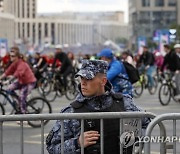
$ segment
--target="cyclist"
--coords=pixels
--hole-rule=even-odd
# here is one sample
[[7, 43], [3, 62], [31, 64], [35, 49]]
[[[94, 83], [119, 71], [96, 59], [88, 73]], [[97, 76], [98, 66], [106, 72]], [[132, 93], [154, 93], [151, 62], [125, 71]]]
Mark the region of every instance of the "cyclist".
[[[166, 55], [165, 55], [163, 64], [161, 68], [161, 72], [163, 72], [165, 66], [167, 66], [167, 69], [170, 70], [171, 73], [174, 74], [175, 74], [176, 87], [176, 91], [175, 95], [176, 95], [180, 94], [180, 89], [179, 85], [180, 87], [179, 81], [180, 81], [179, 77], [180, 69], [180, 59], [178, 55], [176, 54], [177, 50], [180, 50], [177, 48], [180, 48], [180, 45], [176, 44], [174, 47], [176, 51], [176, 52], [173, 50], [171, 50], [169, 45], [165, 44], [164, 47], [164, 49], [166, 53]], [[175, 96], [178, 97], [180, 96]]]
[[12, 62], [11, 64], [4, 73], [0, 76], [0, 80], [8, 76], [10, 76], [10, 78], [8, 81], [8, 82], [13, 80], [13, 79], [17, 78], [17, 81], [16, 81], [9, 85], [8, 90], [10, 93], [13, 92], [18, 89], [20, 90], [19, 99], [19, 105], [21, 113], [24, 114], [26, 113], [26, 99], [28, 95], [34, 87], [36, 82], [36, 79], [31, 69], [27, 63], [23, 60], [18, 47], [12, 47], [10, 53], [10, 59]]
[[36, 52], [35, 55], [35, 61], [36, 61], [34, 65], [33, 64], [33, 68], [35, 68], [35, 75], [38, 81], [42, 76], [42, 74], [45, 69], [47, 66], [47, 58], [46, 57], [41, 55], [40, 52]]
[[143, 53], [140, 57], [138, 61], [139, 70], [140, 74], [144, 72], [145, 72], [148, 78], [148, 86], [151, 88], [155, 87], [154, 86], [154, 80], [152, 74], [153, 76], [153, 74], [156, 70], [156, 68], [154, 64], [155, 64], [155, 58], [153, 54], [154, 53], [152, 53], [148, 51], [148, 47], [147, 46], [143, 46]]
[[[67, 76], [73, 72], [73, 67], [71, 61], [68, 57], [66, 53], [62, 51], [62, 49], [60, 45], [56, 45], [55, 49], [56, 47], [56, 50], [55, 59], [52, 67], [55, 68], [55, 64], [58, 59], [61, 63], [60, 72], [59, 70], [60, 75], [64, 76], [63, 77], [63, 80], [64, 90], [66, 90], [67, 84]], [[61, 83], [61, 80], [60, 81]]]
[[104, 60], [108, 62], [109, 63], [107, 75], [108, 80], [110, 81], [113, 86], [113, 90], [116, 92], [120, 92], [124, 94], [129, 94], [127, 95], [133, 96], [132, 91], [132, 85], [129, 79], [128, 75], [122, 62], [116, 59], [114, 55], [113, 54], [111, 49], [106, 48], [102, 50], [101, 51], [101, 52], [97, 54], [98, 58], [99, 56], [101, 60]]
[[180, 44], [176, 44], [175, 47], [174, 45], [175, 51], [179, 58], [180, 58]]

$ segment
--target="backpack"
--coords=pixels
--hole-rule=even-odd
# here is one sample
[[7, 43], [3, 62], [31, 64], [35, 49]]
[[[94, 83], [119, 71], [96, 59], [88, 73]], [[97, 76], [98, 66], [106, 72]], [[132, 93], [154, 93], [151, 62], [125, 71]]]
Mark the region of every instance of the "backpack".
[[132, 84], [136, 82], [140, 79], [140, 77], [138, 69], [133, 66], [133, 65], [129, 63], [124, 61], [123, 64], [125, 68], [128, 75], [129, 79]]

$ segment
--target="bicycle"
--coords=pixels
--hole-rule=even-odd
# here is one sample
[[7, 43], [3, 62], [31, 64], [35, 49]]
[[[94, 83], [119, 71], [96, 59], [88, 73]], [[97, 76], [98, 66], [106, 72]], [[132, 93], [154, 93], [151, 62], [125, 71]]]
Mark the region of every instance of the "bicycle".
[[63, 82], [63, 76], [62, 76], [57, 72], [48, 72], [48, 75], [40, 80], [39, 82], [41, 82], [38, 84], [42, 86], [38, 86], [39, 88], [40, 93], [41, 91], [42, 96], [44, 96], [47, 100], [51, 102], [55, 100], [57, 96], [62, 97], [64, 94], [68, 100], [74, 100], [77, 95], [77, 83], [73, 76], [73, 73], [70, 74], [67, 78], [67, 83], [66, 92], [65, 90]]
[[140, 80], [134, 84], [133, 85], [133, 90], [134, 88], [133, 93], [134, 97], [137, 98], [141, 96], [143, 92], [143, 90], [147, 88], [150, 94], [153, 95], [156, 93], [158, 85], [158, 78], [157, 80], [156, 76], [153, 76], [154, 81], [154, 85], [153, 87], [149, 86], [148, 82], [148, 78], [146, 74], [145, 73], [145, 72], [140, 75]]
[[[20, 107], [19, 108], [18, 98], [19, 98], [16, 92], [14, 92], [10, 93], [10, 92], [3, 88], [3, 84], [1, 82], [0, 84], [0, 108], [3, 116], [4, 114], [5, 116], [6, 112], [4, 105], [5, 106], [9, 103], [12, 108], [12, 109], [9, 114], [21, 114]], [[34, 97], [27, 100], [26, 101], [26, 105], [27, 113], [25, 114], [35, 114], [48, 113], [52, 113], [52, 109], [50, 104], [49, 103], [45, 98], [41, 97]], [[28, 125], [35, 128], [37, 127], [41, 127], [41, 121], [35, 120], [37, 121], [27, 121]], [[45, 120], [44, 123], [45, 126], [47, 124], [49, 120]]]
[[175, 82], [173, 78], [174, 75], [171, 73], [164, 73], [162, 76], [164, 80], [163, 80], [161, 85], [159, 89], [159, 93], [158, 95], [160, 103], [164, 106], [169, 104], [171, 99], [172, 98], [175, 102], [179, 102], [180, 104], [180, 100], [175, 98], [176, 93], [176, 89]]

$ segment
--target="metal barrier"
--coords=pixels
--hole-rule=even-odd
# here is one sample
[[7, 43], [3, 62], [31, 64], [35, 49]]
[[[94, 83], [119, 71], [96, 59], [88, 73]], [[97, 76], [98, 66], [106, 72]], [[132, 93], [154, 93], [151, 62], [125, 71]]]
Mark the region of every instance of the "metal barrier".
[[[63, 130], [64, 126], [63, 120], [68, 119], [80, 119], [81, 121], [81, 134], [83, 134], [84, 130], [84, 120], [87, 119], [100, 119], [101, 133], [100, 139], [101, 147], [101, 154], [102, 154], [104, 153], [103, 148], [103, 119], [114, 119], [118, 118], [119, 119], [120, 129], [120, 135], [125, 131], [135, 131], [139, 132], [135, 135], [142, 135], [140, 130], [141, 130], [142, 124], [141, 122], [143, 117], [148, 117], [152, 119], [155, 118], [155, 114], [148, 112], [100, 112], [98, 113], [73, 113], [53, 114], [41, 114], [33, 115], [29, 114], [25, 115], [4, 115], [0, 116], [0, 154], [3, 154], [3, 122], [12, 121], [20, 121], [20, 130], [21, 128], [20, 142], [21, 154], [24, 154], [24, 149], [23, 122], [24, 121], [40, 120], [41, 122], [41, 154], [44, 154], [44, 128], [43, 121], [46, 120], [61, 120], [61, 125], [62, 129], [61, 130]], [[61, 131], [61, 147], [63, 147], [61, 150], [61, 154], [64, 154], [64, 136], [63, 131]], [[162, 129], [161, 135], [166, 137], [166, 133], [162, 124], [159, 124], [161, 131]], [[85, 148], [81, 147], [81, 154], [84, 154], [84, 149]], [[120, 154], [122, 153], [122, 144], [120, 144]], [[136, 127], [134, 124], [135, 121], [131, 121], [136, 119]], [[137, 125], [140, 128], [136, 128]], [[140, 153], [141, 154], [142, 150]]]
[[[167, 113], [169, 114], [164, 114], [160, 115], [153, 119], [149, 125], [148, 126], [146, 130], [146, 134], [144, 135], [150, 138], [154, 127], [158, 124], [161, 123], [166, 120], [173, 120], [173, 134], [172, 138], [173, 144], [169, 149], [173, 149], [173, 154], [177, 154], [176, 149], [176, 140], [177, 142], [176, 133], [176, 120], [180, 120], [180, 113]], [[166, 150], [168, 147], [168, 145], [166, 143], [166, 137], [167, 137], [165, 134], [164, 138], [161, 138], [161, 141], [164, 142], [163, 147], [160, 147], [160, 153], [162, 154], [166, 154]], [[150, 154], [151, 144], [150, 139], [148, 143], [147, 141], [144, 146], [144, 150], [145, 154]], [[160, 126], [160, 133], [166, 129], [164, 127], [163, 130]]]

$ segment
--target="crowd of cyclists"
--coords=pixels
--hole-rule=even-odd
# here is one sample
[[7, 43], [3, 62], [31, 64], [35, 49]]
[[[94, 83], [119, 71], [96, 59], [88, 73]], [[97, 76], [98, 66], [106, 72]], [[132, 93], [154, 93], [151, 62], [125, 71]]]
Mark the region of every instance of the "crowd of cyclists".
[[180, 91], [180, 44], [176, 44], [173, 48], [170, 48], [170, 45], [166, 44], [164, 46], [165, 56], [158, 51], [152, 52], [149, 51], [148, 46], [143, 46], [143, 53], [134, 55], [131, 52], [127, 51], [122, 52], [118, 57], [111, 49], [106, 47], [100, 51], [96, 54], [90, 55], [85, 54], [85, 55], [78, 56], [71, 52], [64, 52], [60, 45], [55, 45], [55, 52], [50, 52], [46, 53], [40, 52], [36, 52], [32, 55], [30, 54], [25, 56], [20, 52], [18, 47], [12, 47], [10, 51], [3, 57], [1, 57], [0, 65], [1, 69], [1, 73], [0, 80], [10, 75], [12, 80], [17, 77], [17, 81], [9, 85], [9, 90], [12, 91], [20, 88], [20, 98], [21, 112], [26, 114], [26, 108], [24, 103], [27, 96], [33, 88], [38, 86], [37, 83], [42, 77], [43, 73], [49, 70], [55, 71], [57, 73], [61, 74], [62, 78], [59, 78], [60, 82], [65, 86], [61, 87], [66, 91], [67, 83], [67, 77], [71, 74], [74, 76], [76, 72], [80, 69], [82, 60], [87, 59], [99, 59], [107, 61], [109, 64], [107, 75], [108, 80], [110, 81], [113, 86], [114, 91], [129, 95], [133, 97], [133, 84], [129, 80], [127, 72], [122, 62], [125, 61], [137, 68], [140, 74], [145, 73], [147, 76], [148, 81], [147, 86], [151, 89], [155, 88], [154, 74], [162, 75], [164, 71], [169, 70], [173, 74], [175, 78], [176, 88], [176, 94], [178, 98]]

